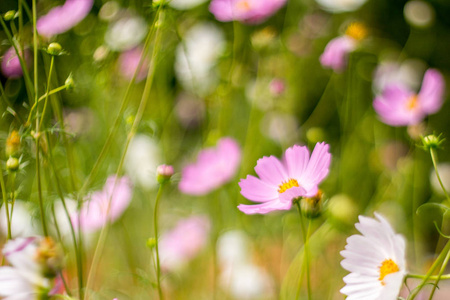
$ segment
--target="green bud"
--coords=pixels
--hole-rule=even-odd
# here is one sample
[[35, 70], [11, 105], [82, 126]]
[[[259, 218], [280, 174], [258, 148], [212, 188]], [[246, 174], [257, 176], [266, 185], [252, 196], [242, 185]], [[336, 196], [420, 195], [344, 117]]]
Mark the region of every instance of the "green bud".
[[154, 238], [149, 238], [146, 243], [146, 246], [150, 249], [152, 249], [156, 247], [156, 239]]
[[156, 171], [157, 173], [157, 181], [161, 184], [168, 182], [173, 174], [174, 174], [174, 171], [173, 166], [167, 165], [163, 164], [165, 165], [162, 165], [158, 166]]
[[427, 150], [440, 148], [441, 144], [443, 143], [445, 139], [440, 137], [442, 136], [441, 135], [437, 136], [433, 134], [423, 137], [421, 137], [423, 145], [423, 147]]
[[62, 48], [60, 44], [55, 42], [54, 42], [48, 45], [47, 52], [51, 55], [56, 56], [60, 55], [62, 52]]
[[323, 199], [323, 194], [321, 190], [319, 190], [315, 196], [311, 197], [305, 197], [301, 198], [300, 203], [300, 207], [303, 214], [308, 218], [312, 219], [318, 217], [322, 212], [323, 204], [322, 197]]
[[12, 10], [9, 11], [4, 14], [4, 19], [5, 21], [9, 21], [13, 20], [16, 16], [16, 11]]
[[18, 159], [14, 157], [10, 157], [7, 161], [6, 163], [6, 167], [8, 171], [14, 172], [18, 170], [20, 165], [20, 163]]
[[65, 82], [66, 88], [66, 89], [70, 91], [74, 89], [75, 85], [72, 75], [71, 73], [68, 78], [67, 78]]

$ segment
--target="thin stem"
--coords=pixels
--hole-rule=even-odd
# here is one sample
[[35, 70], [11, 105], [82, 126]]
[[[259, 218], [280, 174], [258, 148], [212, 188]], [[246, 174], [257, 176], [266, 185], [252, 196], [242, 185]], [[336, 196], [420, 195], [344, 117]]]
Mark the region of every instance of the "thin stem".
[[27, 124], [29, 124], [31, 121], [31, 117], [34, 109], [37, 107], [38, 103], [47, 98], [47, 97], [56, 93], [67, 88], [67, 85], [63, 85], [48, 92], [44, 94], [39, 98], [37, 102], [34, 103], [30, 110], [29, 116], [27, 120]]
[[430, 147], [430, 153], [433, 164], [437, 178], [446, 197], [449, 202], [450, 200], [450, 199], [449, 195], [446, 190], [444, 186], [438, 171], [437, 164], [437, 155], [436, 150]]
[[442, 275], [443, 274], [448, 263], [450, 258], [450, 251], [448, 251], [445, 258], [438, 275], [436, 279], [435, 284], [434, 284], [430, 295], [429, 300], [432, 300], [434, 294], [438, 284], [441, 279]]
[[309, 254], [309, 247], [308, 243], [309, 233], [308, 235], [309, 229], [308, 231], [306, 230], [300, 205], [299, 201], [295, 201], [297, 206], [300, 218], [300, 221], [302, 232], [304, 247], [304, 258], [306, 266], [307, 291], [307, 296], [308, 300], [311, 300], [311, 290], [310, 275]]
[[[405, 279], [411, 278], [416, 279], [423, 279], [427, 276], [426, 275], [412, 274], [407, 274], [405, 277]], [[450, 274], [444, 274], [446, 275], [441, 275], [440, 278], [442, 280], [446, 280], [450, 279]], [[439, 275], [435, 275], [434, 276], [430, 276], [429, 275], [428, 280], [437, 280], [438, 276]]]
[[49, 71], [47, 82], [46, 97], [45, 95], [44, 107], [41, 116], [41, 121], [39, 125], [39, 127], [37, 131], [39, 133], [41, 129], [41, 128], [45, 115], [48, 104], [48, 97], [50, 85], [51, 77], [52, 72], [54, 63], [54, 57], [52, 54], [51, 59]]
[[9, 213], [9, 209], [6, 192], [5, 182], [3, 176], [3, 171], [0, 164], [0, 183], [2, 191], [3, 203], [4, 203], [7, 221], [7, 238], [8, 240], [11, 239], [11, 222]]
[[159, 239], [158, 230], [158, 218], [159, 202], [162, 195], [163, 188], [165, 184], [163, 182], [159, 187], [155, 202], [154, 214], [153, 218], [154, 226], [155, 244], [156, 258], [156, 268], [157, 286], [159, 298], [161, 300], [163, 299], [163, 295], [161, 285], [161, 276], [160, 265], [159, 250], [159, 246], [158, 237]]

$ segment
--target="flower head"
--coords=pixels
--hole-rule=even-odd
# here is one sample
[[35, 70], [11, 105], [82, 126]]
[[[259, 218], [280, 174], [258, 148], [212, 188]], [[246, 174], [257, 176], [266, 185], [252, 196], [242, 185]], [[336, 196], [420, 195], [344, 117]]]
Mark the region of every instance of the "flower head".
[[64, 5], [56, 7], [49, 11], [47, 15], [43, 16], [37, 20], [36, 28], [39, 34], [46, 37], [50, 37], [67, 31], [76, 25], [86, 17], [90, 11], [93, 5], [94, 1], [92, 0], [67, 0]]
[[159, 243], [159, 251], [162, 269], [165, 271], [172, 271], [186, 263], [197, 255], [202, 248], [206, 245], [206, 243], [210, 228], [210, 220], [204, 216], [194, 216], [189, 218], [179, 221], [175, 228], [163, 235]]
[[105, 185], [102, 191], [98, 191], [93, 193], [90, 200], [83, 205], [78, 213], [72, 214], [71, 219], [73, 225], [76, 229], [80, 225], [82, 231], [87, 232], [95, 231], [105, 225], [109, 221], [114, 221], [119, 218], [131, 202], [132, 194], [131, 184], [127, 177], [123, 177], [116, 180], [116, 176], [110, 176], [107, 180]]
[[338, 13], [345, 12], [354, 11], [360, 8], [367, 0], [316, 0], [317, 3], [325, 10], [334, 13]]
[[331, 159], [331, 155], [328, 151], [329, 145], [322, 143], [317, 143], [311, 156], [306, 146], [301, 146], [295, 145], [286, 150], [283, 162], [279, 161], [275, 156], [264, 157], [258, 160], [255, 170], [260, 178], [248, 175], [246, 179], [241, 179], [239, 184], [241, 188], [241, 194], [249, 200], [263, 203], [256, 205], [239, 205], [238, 208], [243, 212], [247, 214], [253, 214], [257, 213], [264, 214], [276, 210], [288, 210], [292, 207], [293, 199], [300, 197], [314, 197], [318, 192], [318, 184], [328, 175]]
[[[10, 78], [20, 78], [23, 74], [23, 70], [20, 64], [20, 62], [15, 50], [14, 47], [10, 47], [3, 56], [1, 66], [1, 70], [4, 76]], [[31, 60], [30, 51], [27, 49], [25, 49], [23, 58], [27, 66], [30, 66]]]
[[[138, 47], [133, 49], [126, 51], [121, 54], [119, 58], [119, 69], [123, 77], [129, 80], [133, 78], [134, 74], [139, 66], [139, 64], [143, 51], [142, 47]], [[136, 82], [140, 82], [147, 77], [149, 62], [147, 58], [143, 58], [142, 64], [137, 73], [135, 78]]]
[[227, 22], [235, 20], [250, 24], [257, 24], [261, 23], [271, 16], [283, 6], [286, 2], [286, 0], [213, 0], [210, 5], [210, 12], [213, 13], [217, 20], [224, 22]]
[[443, 103], [443, 96], [445, 87], [445, 83], [443, 77], [440, 72], [434, 69], [428, 69], [425, 73], [421, 88], [418, 94], [401, 84], [393, 84], [386, 87], [381, 95], [375, 98], [373, 105], [375, 110], [379, 115], [382, 121], [387, 124], [393, 126], [403, 126], [419, 124], [427, 115], [435, 113], [440, 109]]
[[345, 250], [341, 251], [341, 255], [345, 258], [341, 263], [342, 267], [352, 273], [344, 277], [345, 287], [341, 289], [341, 293], [347, 295], [348, 300], [364, 299], [369, 297], [375, 300], [392, 300], [396, 299], [400, 289], [405, 272], [405, 240], [401, 235], [396, 234], [388, 222], [380, 215], [375, 213], [376, 219], [359, 216], [359, 222], [355, 226], [362, 235], [354, 235], [348, 238]]
[[181, 180], [179, 184], [179, 188], [183, 193], [193, 195], [204, 195], [216, 189], [222, 185], [230, 181], [235, 174], [239, 165], [241, 158], [241, 151], [239, 145], [234, 139], [227, 137], [219, 140], [216, 148], [208, 148], [201, 151], [198, 155], [197, 162], [187, 166], [182, 171]]

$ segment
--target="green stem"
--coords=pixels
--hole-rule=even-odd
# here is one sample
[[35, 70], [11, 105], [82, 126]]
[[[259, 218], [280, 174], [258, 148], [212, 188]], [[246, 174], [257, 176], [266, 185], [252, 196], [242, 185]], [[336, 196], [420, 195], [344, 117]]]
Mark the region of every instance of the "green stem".
[[27, 120], [27, 124], [29, 124], [31, 121], [31, 117], [34, 109], [37, 107], [38, 103], [47, 98], [47, 97], [56, 93], [67, 88], [67, 85], [63, 85], [50, 91], [49, 92], [44, 94], [39, 98], [37, 102], [34, 103], [30, 110], [29, 116]]
[[[311, 285], [310, 280], [309, 249], [308, 240], [309, 236], [308, 232], [305, 227], [303, 216], [300, 205], [299, 201], [295, 201], [297, 206], [300, 218], [300, 221], [302, 232], [304, 247], [304, 261], [306, 265], [306, 269], [307, 289], [307, 296], [308, 300], [311, 300]], [[300, 281], [299, 286], [301, 283]]]
[[444, 186], [438, 171], [437, 164], [437, 155], [436, 150], [430, 147], [430, 153], [433, 164], [437, 178], [446, 197], [449, 202], [450, 200], [450, 199], [449, 195], [446, 190]]
[[52, 72], [54, 63], [54, 56], [51, 56], [51, 59], [49, 71], [47, 82], [46, 97], [45, 95], [44, 107], [41, 116], [41, 122], [39, 123], [39, 127], [37, 131], [37, 133], [39, 133], [41, 129], [41, 128], [45, 115], [48, 104], [48, 97], [50, 85], [51, 77]]
[[450, 257], [450, 251], [448, 251], [445, 258], [438, 275], [436, 279], [435, 284], [434, 284], [430, 295], [429, 300], [432, 300], [434, 294], [439, 282], [441, 279], [447, 265], [449, 261]]
[[3, 176], [3, 170], [4, 169], [0, 168], [0, 183], [2, 191], [3, 203], [4, 203], [7, 221], [7, 238], [8, 240], [11, 239], [11, 222], [9, 213], [9, 209], [6, 192], [5, 182]]
[[159, 250], [159, 246], [158, 237], [159, 239], [158, 230], [158, 216], [159, 202], [162, 195], [163, 188], [165, 184], [163, 182], [159, 187], [155, 202], [154, 214], [153, 218], [154, 226], [155, 244], [156, 256], [156, 268], [157, 286], [159, 298], [161, 300], [163, 299], [163, 295], [161, 285], [161, 276], [160, 265]]
[[[416, 279], [423, 279], [427, 276], [426, 275], [412, 274], [407, 274], [405, 277], [405, 279], [411, 278]], [[450, 279], [450, 274], [444, 274], [446, 275], [441, 275], [440, 278], [442, 280], [446, 280]], [[429, 275], [428, 280], [437, 280], [438, 276], [439, 275], [435, 275], [434, 276], [430, 276]]]

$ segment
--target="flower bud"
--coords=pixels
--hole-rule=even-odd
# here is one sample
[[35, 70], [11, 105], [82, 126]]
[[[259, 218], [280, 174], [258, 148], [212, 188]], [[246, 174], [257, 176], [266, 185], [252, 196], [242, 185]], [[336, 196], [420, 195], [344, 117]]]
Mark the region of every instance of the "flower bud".
[[300, 207], [303, 214], [308, 218], [315, 218], [319, 216], [322, 212], [323, 203], [322, 198], [323, 198], [323, 194], [321, 190], [319, 190], [315, 196], [311, 197], [303, 197], [300, 201]]
[[20, 150], [20, 137], [18, 131], [14, 130], [13, 130], [9, 135], [7, 139], [6, 140], [6, 144], [5, 151], [7, 156], [15, 156]]
[[11, 157], [7, 160], [6, 165], [7, 170], [13, 172], [18, 170], [20, 165], [20, 163], [18, 159], [14, 157]]
[[60, 44], [55, 42], [54, 42], [50, 44], [49, 45], [47, 49], [48, 54], [55, 56], [57, 56], [61, 54], [62, 52], [62, 48]]
[[156, 239], [154, 238], [148, 238], [147, 243], [146, 241], [146, 246], [150, 249], [151, 249], [155, 248], [156, 244]]
[[433, 134], [420, 138], [422, 139], [423, 147], [427, 150], [440, 148], [441, 144], [443, 143], [445, 139], [440, 137], [442, 136], [441, 135], [437, 136]]
[[74, 89], [75, 85], [72, 74], [70, 74], [68, 78], [67, 78], [65, 82], [66, 88], [66, 89], [70, 91]]
[[164, 164], [157, 167], [157, 181], [161, 184], [165, 183], [170, 180], [171, 176], [175, 173], [174, 172], [173, 166]]
[[16, 16], [16, 11], [12, 10], [9, 11], [4, 14], [4, 19], [5, 21], [9, 21], [13, 20]]

